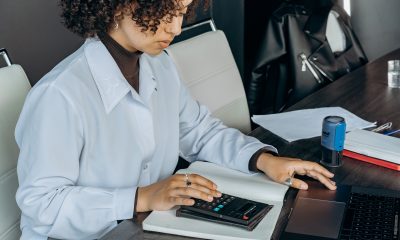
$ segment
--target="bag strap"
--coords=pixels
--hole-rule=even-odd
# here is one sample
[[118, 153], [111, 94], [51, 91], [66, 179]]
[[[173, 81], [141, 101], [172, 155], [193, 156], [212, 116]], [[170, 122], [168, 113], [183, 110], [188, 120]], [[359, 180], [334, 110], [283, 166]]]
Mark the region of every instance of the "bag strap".
[[306, 23], [304, 28], [304, 32], [310, 35], [314, 38], [315, 38], [321, 42], [324, 42], [326, 37], [325, 38], [327, 24], [328, 16], [333, 6], [333, 2], [332, 4], [321, 5], [320, 7], [316, 8], [313, 9]]
[[6, 49], [4, 48], [0, 48], [0, 56], [3, 57], [4, 61], [6, 62], [7, 66], [11, 66], [12, 64], [11, 60], [10, 59]]

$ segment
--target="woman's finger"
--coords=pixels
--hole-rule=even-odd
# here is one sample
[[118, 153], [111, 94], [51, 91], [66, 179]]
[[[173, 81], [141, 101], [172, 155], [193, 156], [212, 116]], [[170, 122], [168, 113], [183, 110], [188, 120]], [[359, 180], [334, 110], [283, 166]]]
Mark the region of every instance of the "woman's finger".
[[[204, 185], [195, 184], [197, 183], [192, 183], [190, 186], [190, 187], [198, 190], [211, 195], [214, 197], [221, 197], [222, 195], [222, 193], [216, 190], [213, 190], [203, 186]], [[186, 186], [181, 186], [184, 187]]]
[[301, 180], [296, 178], [292, 178], [292, 184], [289, 186], [291, 187], [299, 189], [303, 189], [304, 190], [308, 189], [308, 184], [305, 182]]
[[292, 171], [289, 172], [294, 172], [298, 175], [302, 175], [302, 176], [307, 174], [307, 172], [304, 168], [300, 166], [301, 167], [294, 167], [296, 168]]
[[[336, 183], [329, 179], [333, 177], [335, 175], [317, 163], [308, 161], [298, 161], [294, 169], [297, 174], [302, 175], [306, 175], [315, 179], [319, 181], [323, 184], [329, 189], [331, 190], [335, 190], [336, 188]], [[292, 185], [300, 184], [296, 187], [296, 188], [303, 189], [300, 185], [301, 184], [306, 184], [305, 182], [297, 179]]]
[[197, 174], [177, 174], [172, 177], [172, 180], [169, 185], [172, 188], [189, 186], [193, 184], [201, 185], [211, 190], [216, 190], [217, 186], [211, 181]]
[[336, 188], [336, 183], [331, 180], [320, 173], [315, 171], [308, 171], [307, 176], [314, 178], [314, 179], [318, 180], [331, 190], [335, 190]]
[[215, 190], [217, 189], [217, 185], [215, 183], [208, 179], [204, 177], [197, 174], [188, 174], [188, 178], [191, 183], [193, 183], [204, 186], [205, 187], [210, 189]]
[[189, 187], [179, 187], [171, 190], [170, 191], [170, 195], [173, 196], [179, 196], [187, 198], [195, 198], [200, 199], [205, 201], [210, 202], [213, 200], [213, 195], [209, 194], [193, 188]]
[[328, 171], [328, 170], [317, 163], [308, 161], [303, 161], [304, 165], [303, 168], [307, 171], [315, 171], [325, 176], [326, 177], [331, 178], [335, 175], [334, 174]]
[[175, 197], [171, 196], [170, 198], [169, 196], [169, 200], [170, 204], [175, 205], [173, 206], [178, 205], [184, 205], [191, 206], [196, 202], [193, 199], [181, 197]]

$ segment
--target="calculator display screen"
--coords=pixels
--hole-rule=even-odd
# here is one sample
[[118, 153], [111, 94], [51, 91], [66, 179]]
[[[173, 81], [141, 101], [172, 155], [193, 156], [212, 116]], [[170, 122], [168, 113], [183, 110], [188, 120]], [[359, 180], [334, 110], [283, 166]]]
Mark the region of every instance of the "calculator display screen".
[[244, 212], [254, 206], [254, 204], [250, 203], [246, 203], [248, 204], [243, 205], [238, 211], [242, 213], [243, 212]]

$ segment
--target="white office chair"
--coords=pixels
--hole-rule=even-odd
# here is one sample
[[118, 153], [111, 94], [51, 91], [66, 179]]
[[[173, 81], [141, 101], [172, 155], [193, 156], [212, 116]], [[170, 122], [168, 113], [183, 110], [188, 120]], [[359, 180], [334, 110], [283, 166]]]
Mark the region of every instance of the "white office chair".
[[14, 137], [15, 126], [24, 102], [26, 96], [30, 88], [30, 84], [24, 71], [20, 65], [12, 65], [4, 49], [0, 49], [0, 55], [4, 57], [8, 65], [7, 67], [0, 68], [0, 240], [14, 240], [19, 239], [21, 234], [19, 226], [20, 215], [20, 211], [17, 205], [15, 198], [16, 191], [18, 186], [18, 182], [16, 169], [19, 150]]
[[247, 133], [251, 131], [249, 112], [245, 93], [242, 80], [233, 57], [228, 41], [222, 31], [217, 30], [205, 33], [172, 45], [166, 49], [167, 53], [171, 56], [177, 67], [179, 73], [182, 80], [188, 88], [192, 96], [201, 103], [208, 107], [214, 117], [221, 119], [225, 125], [238, 129], [244, 133]]

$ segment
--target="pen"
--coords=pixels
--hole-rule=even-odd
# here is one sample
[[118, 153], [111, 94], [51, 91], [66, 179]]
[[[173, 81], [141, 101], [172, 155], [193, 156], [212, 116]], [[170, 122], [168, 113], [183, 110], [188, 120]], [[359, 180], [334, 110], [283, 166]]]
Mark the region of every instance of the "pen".
[[384, 135], [388, 135], [389, 136], [394, 134], [398, 132], [400, 132], [400, 129], [395, 130], [390, 132], [384, 133]]

